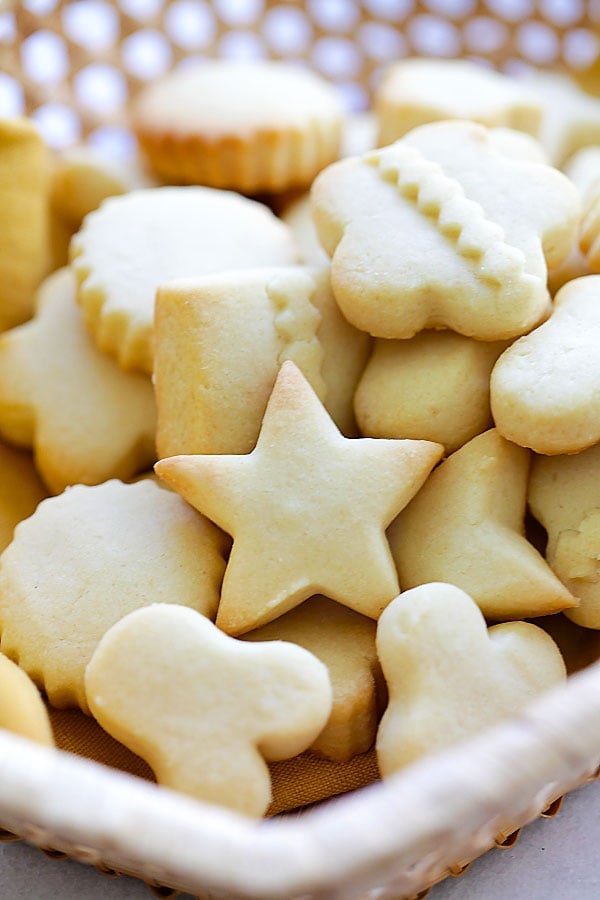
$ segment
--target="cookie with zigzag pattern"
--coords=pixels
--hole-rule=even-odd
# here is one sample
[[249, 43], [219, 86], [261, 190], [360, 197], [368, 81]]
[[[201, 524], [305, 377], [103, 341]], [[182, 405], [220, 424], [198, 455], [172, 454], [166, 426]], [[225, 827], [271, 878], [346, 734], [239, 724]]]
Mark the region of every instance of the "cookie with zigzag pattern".
[[426, 328], [447, 328], [481, 340], [503, 340], [522, 335], [545, 319], [550, 309], [546, 268], [558, 266], [573, 246], [579, 214], [579, 201], [576, 189], [564, 175], [544, 164], [503, 152], [492, 131], [470, 122], [443, 122], [422, 126], [395, 144], [331, 166], [317, 178], [313, 190], [313, 212], [320, 241], [332, 259], [332, 284], [336, 299], [347, 319], [355, 326], [382, 338], [408, 338]]

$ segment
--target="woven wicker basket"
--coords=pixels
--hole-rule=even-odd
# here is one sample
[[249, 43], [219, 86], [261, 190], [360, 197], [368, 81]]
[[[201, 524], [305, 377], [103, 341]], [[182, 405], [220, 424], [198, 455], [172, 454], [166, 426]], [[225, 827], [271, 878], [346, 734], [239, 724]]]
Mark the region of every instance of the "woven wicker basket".
[[[495, 845], [511, 844], [519, 827], [558, 808], [558, 797], [597, 775], [600, 764], [600, 665], [596, 662], [517, 718], [450, 752], [426, 760], [384, 783], [373, 784], [296, 816], [278, 817], [256, 824], [73, 754], [48, 750], [0, 732], [0, 818], [7, 840], [16, 834], [37, 845], [97, 866], [102, 871], [115, 870], [207, 898], [255, 898], [259, 900], [335, 900], [401, 898], [416, 895]], [[257, 55], [303, 58], [341, 85], [351, 107], [363, 109], [380, 70], [390, 59], [409, 54], [477, 57], [510, 69], [526, 64], [570, 68], [583, 78], [596, 71], [599, 43], [593, 29], [600, 23], [600, 3], [515, 0], [316, 0], [306, 3], [253, 0], [172, 0], [31, 0], [20, 4], [0, 2], [0, 108], [32, 114], [50, 143], [62, 147], [85, 136], [95, 145], [127, 150], [126, 105], [139, 87], [188, 55]], [[64, 748], [82, 751], [68, 715], [58, 722]], [[573, 669], [597, 659], [596, 641], [576, 651]], [[121, 756], [120, 768], [139, 771], [131, 760]], [[95, 758], [111, 762], [111, 752], [100, 749]], [[370, 775], [354, 775], [355, 785], [371, 779], [373, 770]]]

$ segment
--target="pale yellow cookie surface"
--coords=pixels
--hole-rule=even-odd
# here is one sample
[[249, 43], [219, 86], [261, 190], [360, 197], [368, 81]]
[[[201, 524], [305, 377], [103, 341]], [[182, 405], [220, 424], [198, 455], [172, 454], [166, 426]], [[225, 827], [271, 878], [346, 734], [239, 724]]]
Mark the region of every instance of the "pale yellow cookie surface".
[[125, 162], [106, 158], [86, 146], [80, 146], [69, 149], [56, 158], [52, 175], [51, 190], [51, 201], [55, 212], [77, 228], [88, 214], [98, 208], [106, 198], [121, 195], [133, 190], [151, 187], [152, 182], [135, 159]]
[[222, 590], [216, 623], [225, 631], [236, 636], [271, 621], [318, 592], [374, 619], [398, 592], [398, 583], [384, 530], [423, 483], [444, 449], [432, 442], [344, 438], [303, 376], [290, 360], [282, 365], [269, 400], [257, 444], [250, 455], [177, 456], [157, 462], [155, 469], [159, 476], [234, 538]]
[[12, 539], [15, 526], [21, 521], [33, 514], [39, 502], [49, 495], [40, 478], [30, 454], [0, 443], [0, 552], [9, 544]]
[[52, 747], [54, 743], [51, 725], [46, 708], [35, 685], [22, 669], [0, 652], [0, 727], [44, 745]]
[[362, 434], [374, 437], [423, 439], [444, 444], [446, 455], [453, 452], [473, 437], [492, 426], [489, 398], [489, 381], [492, 368], [506, 344], [502, 342], [480, 342], [449, 331], [426, 331], [404, 341], [375, 340], [372, 354], [357, 388], [354, 401], [357, 420]]
[[502, 620], [551, 614], [577, 605], [577, 601], [552, 572], [542, 557], [524, 537], [524, 518], [530, 454], [522, 448], [508, 442], [493, 429], [474, 438], [445, 460], [432, 474], [417, 496], [398, 517], [389, 530], [388, 535], [403, 590], [434, 581], [448, 582], [466, 591], [477, 602], [486, 617]]
[[562, 169], [577, 188], [582, 200], [582, 212], [577, 239], [567, 259], [558, 268], [549, 270], [549, 287], [553, 296], [567, 282], [600, 270], [600, 232], [598, 213], [600, 209], [600, 147], [593, 146], [581, 149], [570, 158]]
[[452, 119], [471, 120], [486, 126], [505, 126], [536, 135], [540, 126], [542, 115], [541, 103], [534, 94], [510, 77], [465, 60], [408, 59], [395, 63], [385, 71], [375, 96], [375, 105], [379, 126], [378, 144], [383, 146], [391, 143], [418, 126], [431, 122]]
[[518, 712], [545, 690], [564, 681], [566, 673], [561, 654], [552, 639], [540, 627], [524, 622], [506, 623], [487, 629], [484, 617], [472, 599], [460, 589], [448, 584], [434, 583], [423, 585], [399, 596], [383, 613], [377, 628], [377, 647], [390, 695], [390, 702], [381, 722], [377, 737], [377, 753], [380, 770], [384, 777], [429, 753], [440, 751]]
[[206, 60], [180, 68], [149, 86], [140, 96], [133, 110], [134, 130], [153, 170], [166, 181], [207, 185], [250, 193], [287, 190], [292, 187], [308, 187], [318, 171], [338, 157], [342, 123], [342, 106], [335, 88], [309, 69], [277, 61], [258, 61]]
[[252, 642], [281, 640], [297, 644], [312, 653], [327, 666], [333, 689], [333, 705], [327, 724], [310, 748], [313, 752], [336, 761], [344, 762], [356, 755], [367, 751], [374, 744], [380, 709], [385, 692], [375, 646], [376, 625], [374, 621], [323, 597], [317, 595], [273, 622], [245, 635], [244, 639]]
[[464, 335], [488, 341], [513, 338], [528, 331], [548, 316], [547, 265], [557, 266], [569, 253], [575, 238], [581, 204], [576, 189], [564, 175], [543, 164], [501, 152], [493, 138], [493, 131], [469, 122], [444, 122], [423, 126], [389, 147], [332, 165], [316, 179], [312, 190], [313, 214], [320, 241], [332, 259], [332, 283], [335, 297], [347, 319], [359, 328], [383, 338], [408, 338], [425, 328], [449, 328]]
[[328, 269], [294, 268], [258, 269], [211, 276], [191, 282], [176, 282], [158, 290], [155, 323], [155, 383], [159, 415], [157, 441], [159, 457], [196, 453], [248, 453], [254, 448], [266, 405], [281, 363], [286, 359], [293, 359], [307, 378], [342, 431], [347, 434], [357, 433], [352, 407], [353, 393], [369, 352], [369, 336], [351, 327], [341, 315], [330, 290]]
[[165, 282], [251, 266], [292, 264], [296, 261], [296, 253], [289, 230], [265, 206], [230, 193], [197, 187], [143, 189], [105, 201], [100, 209], [89, 215], [71, 245], [74, 269], [79, 283], [78, 296], [88, 325], [100, 349], [115, 356], [125, 369], [141, 369], [151, 375], [153, 368], [153, 319], [156, 288]]
[[528, 499], [533, 515], [541, 522], [548, 534], [546, 558], [550, 566], [572, 594], [581, 601], [579, 608], [564, 611], [572, 621], [588, 628], [600, 629], [600, 443], [580, 453], [567, 456], [537, 457], [533, 462], [528, 495]]
[[49, 165], [47, 149], [33, 124], [25, 119], [0, 119], [0, 331], [24, 322], [32, 314], [35, 290], [46, 272], [50, 259], [48, 224]]
[[152, 603], [180, 603], [212, 617], [216, 610], [224, 564], [223, 536], [176, 495], [147, 479], [131, 485], [114, 480], [95, 487], [75, 487], [40, 504], [34, 515], [17, 526], [14, 539], [0, 558], [0, 604], [1, 648], [8, 656], [18, 658], [22, 667], [44, 687], [52, 704], [60, 707], [77, 705], [87, 711], [83, 682], [84, 669], [101, 637], [108, 628], [130, 611]]
[[539, 138], [554, 165], [561, 165], [578, 150], [584, 147], [596, 144], [600, 141], [600, 99], [583, 91], [574, 81], [562, 74], [539, 70], [527, 74], [521, 81], [525, 89], [534, 93], [542, 107], [542, 121], [539, 134]]
[[209, 620], [188, 609], [163, 604], [129, 614], [103, 637], [88, 666], [85, 679], [89, 707], [103, 728], [151, 764], [159, 783], [204, 801], [229, 807], [251, 816], [263, 816], [271, 798], [270, 777], [265, 760], [285, 759], [306, 750], [326, 723], [331, 709], [331, 689], [326, 667], [304, 648], [281, 642], [253, 644], [237, 641], [223, 634]]
[[291, 203], [285, 209], [281, 216], [282, 220], [288, 225], [291, 230], [300, 254], [301, 260], [304, 264], [321, 266], [327, 264], [329, 260], [327, 255], [319, 242], [312, 217], [310, 194], [305, 194]]
[[66, 485], [78, 483], [96, 484], [112, 477], [127, 478], [149, 467], [155, 458], [156, 409], [151, 381], [144, 375], [123, 372], [115, 361], [100, 352], [85, 329], [81, 311], [75, 301], [76, 286], [72, 271], [64, 269], [47, 278], [40, 290], [35, 319], [0, 336], [0, 432], [5, 438], [22, 446], [33, 448], [38, 469], [51, 490], [58, 494]]
[[500, 357], [493, 370], [491, 380], [491, 405], [496, 427], [507, 439], [543, 454], [576, 453], [600, 441], [600, 356], [598, 352], [600, 337], [600, 276], [587, 276], [568, 283], [557, 293], [552, 317], [537, 329], [515, 342]]

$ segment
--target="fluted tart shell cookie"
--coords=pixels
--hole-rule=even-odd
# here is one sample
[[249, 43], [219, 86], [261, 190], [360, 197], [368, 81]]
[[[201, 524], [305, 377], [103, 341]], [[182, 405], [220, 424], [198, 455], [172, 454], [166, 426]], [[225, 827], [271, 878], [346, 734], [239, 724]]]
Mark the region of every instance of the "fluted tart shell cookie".
[[280, 62], [219, 60], [187, 66], [170, 74], [144, 91], [134, 107], [133, 127], [153, 172], [169, 183], [201, 184], [248, 193], [271, 192], [309, 186], [316, 174], [339, 156], [342, 122], [342, 109], [338, 95], [332, 86], [306, 69]]

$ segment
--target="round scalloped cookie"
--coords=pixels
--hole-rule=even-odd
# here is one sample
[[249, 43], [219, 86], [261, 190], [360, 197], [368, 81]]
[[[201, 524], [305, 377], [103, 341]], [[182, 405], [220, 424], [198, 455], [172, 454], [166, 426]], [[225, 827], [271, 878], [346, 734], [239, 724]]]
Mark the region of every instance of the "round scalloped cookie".
[[83, 308], [86, 322], [100, 349], [115, 356], [123, 368], [141, 370], [151, 374], [153, 367], [153, 323], [155, 291], [164, 282], [234, 269], [268, 265], [287, 265], [296, 261], [296, 251], [289, 229], [263, 205], [230, 193], [199, 187], [175, 187], [140, 190], [105, 201], [99, 209], [88, 216], [71, 245], [72, 264], [79, 283], [78, 298]]
[[129, 612], [157, 602], [189, 606], [211, 618], [216, 612], [224, 566], [225, 539], [222, 533], [175, 494], [146, 479], [130, 485], [114, 480], [95, 487], [77, 486], [41, 503], [33, 516], [17, 525], [14, 538], [0, 558], [0, 617], [2, 651], [17, 662], [46, 692], [51, 703], [57, 707], [78, 706], [87, 712], [83, 679], [85, 668], [99, 640], [110, 627]]
[[245, 61], [216, 60], [201, 62], [178, 69], [147, 88], [136, 103], [133, 115], [134, 130], [152, 169], [162, 179], [171, 183], [203, 184], [252, 194], [308, 187], [317, 173], [339, 156], [343, 116], [340, 98], [333, 86], [306, 68], [277, 61]]

